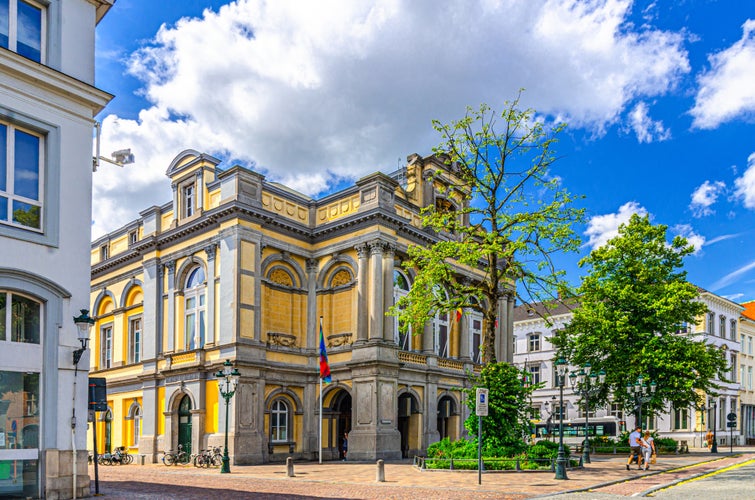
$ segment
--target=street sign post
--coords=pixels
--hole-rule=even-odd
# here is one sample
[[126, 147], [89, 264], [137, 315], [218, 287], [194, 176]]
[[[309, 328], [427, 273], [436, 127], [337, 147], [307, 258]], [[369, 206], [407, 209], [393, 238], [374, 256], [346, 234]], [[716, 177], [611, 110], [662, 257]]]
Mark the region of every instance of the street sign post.
[[734, 452], [733, 451], [733, 431], [735, 427], [736, 429], [737, 424], [736, 419], [737, 421], [737, 416], [735, 412], [731, 412], [727, 414], [727, 426], [730, 430], [730, 453]]
[[476, 414], [478, 417], [478, 485], [481, 484], [482, 461], [481, 457], [482, 427], [482, 416], [488, 416], [488, 388], [476, 388]]

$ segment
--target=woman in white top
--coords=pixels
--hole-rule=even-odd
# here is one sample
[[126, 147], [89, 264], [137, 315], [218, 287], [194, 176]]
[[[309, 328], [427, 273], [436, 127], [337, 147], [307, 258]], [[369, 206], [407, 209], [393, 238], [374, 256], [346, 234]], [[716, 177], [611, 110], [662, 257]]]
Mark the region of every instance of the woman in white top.
[[641, 439], [642, 449], [644, 457], [644, 470], [649, 470], [649, 468], [651, 457], [655, 452], [654, 438], [651, 436], [650, 431], [646, 431]]

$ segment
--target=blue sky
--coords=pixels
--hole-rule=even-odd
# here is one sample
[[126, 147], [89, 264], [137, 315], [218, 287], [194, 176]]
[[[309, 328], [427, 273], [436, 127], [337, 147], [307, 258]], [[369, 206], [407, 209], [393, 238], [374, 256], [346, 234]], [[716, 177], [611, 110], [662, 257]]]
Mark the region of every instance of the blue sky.
[[[588, 223], [576, 229], [584, 239], [583, 255], [609, 238], [632, 213], [649, 213], [653, 221], [689, 238], [698, 251], [684, 263], [692, 283], [736, 301], [755, 300], [755, 4], [749, 1], [717, 0], [642, 1], [614, 0], [453, 0], [329, 1], [311, 2], [277, 1], [119, 0], [97, 28], [97, 86], [117, 96], [102, 113], [102, 152], [131, 147], [137, 162], [123, 170], [104, 164], [94, 175], [93, 238], [137, 218], [139, 210], [170, 201], [170, 185], [164, 173], [174, 156], [189, 147], [252, 168], [315, 198], [377, 170], [393, 171], [412, 153], [427, 155], [439, 141], [430, 120], [448, 121], [463, 116], [465, 106], [486, 103], [497, 109], [524, 87], [522, 102], [548, 119], [563, 119], [569, 126], [555, 147], [560, 157], [552, 171], [572, 193], [584, 195]], [[561, 259], [574, 285], [579, 282], [578, 254]]]

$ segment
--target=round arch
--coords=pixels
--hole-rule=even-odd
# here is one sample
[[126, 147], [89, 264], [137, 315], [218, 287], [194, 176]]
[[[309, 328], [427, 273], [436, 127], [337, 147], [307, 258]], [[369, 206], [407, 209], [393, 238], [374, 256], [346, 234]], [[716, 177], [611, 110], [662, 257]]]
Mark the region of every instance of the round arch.
[[132, 294], [137, 292], [137, 289], [141, 294], [143, 289], [143, 285], [142, 281], [135, 278], [131, 278], [122, 291], [119, 304], [121, 308], [126, 307], [133, 304], [129, 304]]
[[290, 268], [289, 271], [293, 271], [295, 274], [294, 286], [299, 289], [306, 281], [305, 274], [299, 264], [286, 252], [281, 252], [269, 255], [261, 262], [261, 272], [262, 276], [267, 277], [275, 264], [281, 262], [286, 264], [283, 268]]

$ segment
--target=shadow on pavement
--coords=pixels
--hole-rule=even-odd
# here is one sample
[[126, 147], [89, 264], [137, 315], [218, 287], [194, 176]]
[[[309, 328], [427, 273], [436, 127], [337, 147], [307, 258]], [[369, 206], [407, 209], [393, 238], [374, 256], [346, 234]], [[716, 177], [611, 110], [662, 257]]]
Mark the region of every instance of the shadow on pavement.
[[158, 485], [154, 483], [135, 481], [122, 481], [112, 482], [99, 480], [100, 497], [94, 496], [95, 488], [94, 481], [91, 485], [91, 493], [93, 498], [101, 498], [109, 500], [173, 500], [206, 499], [228, 500], [239, 499], [274, 500], [322, 500], [322, 496], [299, 495], [290, 493], [249, 492], [223, 488], [223, 489], [190, 486]]

